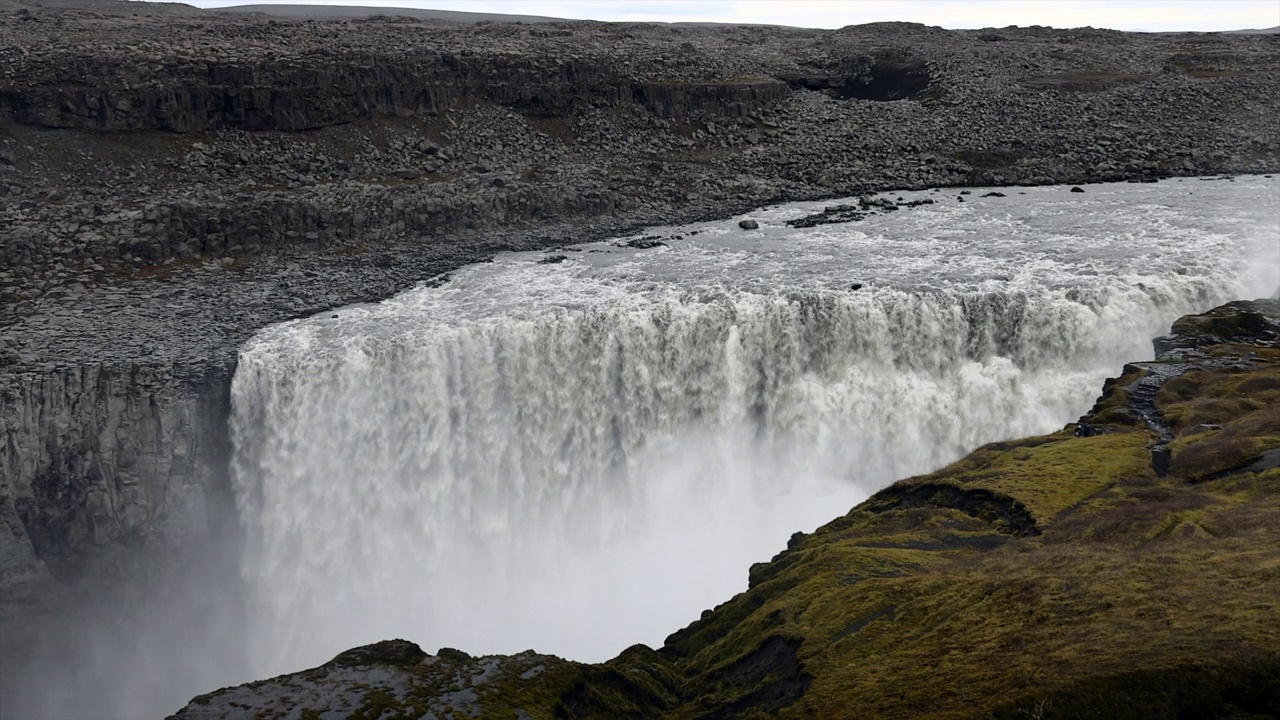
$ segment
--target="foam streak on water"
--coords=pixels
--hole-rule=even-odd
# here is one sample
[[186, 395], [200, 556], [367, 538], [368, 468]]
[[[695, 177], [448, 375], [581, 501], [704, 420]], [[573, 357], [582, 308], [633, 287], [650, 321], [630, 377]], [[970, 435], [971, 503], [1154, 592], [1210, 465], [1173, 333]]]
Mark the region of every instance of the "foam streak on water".
[[250, 538], [243, 568], [251, 590], [261, 675], [315, 664], [352, 645], [396, 636], [481, 653], [537, 649], [586, 660], [605, 659], [633, 642], [653, 643], [745, 586], [746, 567], [780, 550], [789, 534], [828, 521], [892, 479], [936, 468], [984, 442], [1056, 429], [1089, 408], [1103, 380], [1126, 361], [1150, 356], [1150, 339], [1177, 317], [1242, 295], [1269, 294], [1280, 280], [1273, 180], [1099, 186], [1082, 196], [1040, 187], [1023, 196], [920, 207], [856, 224], [790, 231], [781, 224], [816, 207], [792, 204], [757, 213], [763, 229], [747, 234], [733, 220], [661, 231], [685, 236], [643, 252], [606, 243], [584, 246], [559, 264], [538, 264], [541, 254], [512, 254], [456, 274], [445, 286], [266, 329], [244, 347], [233, 388], [236, 492]]

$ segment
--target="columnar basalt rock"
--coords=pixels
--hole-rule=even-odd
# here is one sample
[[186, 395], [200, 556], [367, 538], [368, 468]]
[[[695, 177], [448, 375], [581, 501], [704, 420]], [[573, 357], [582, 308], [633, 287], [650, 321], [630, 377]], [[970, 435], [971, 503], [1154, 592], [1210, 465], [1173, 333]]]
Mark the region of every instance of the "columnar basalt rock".
[[43, 374], [23, 374], [4, 388], [5, 411], [1, 416], [6, 442], [0, 457], [0, 471], [10, 483], [12, 505], [36, 554], [48, 562], [71, 563], [84, 548], [134, 537], [176, 543], [193, 534], [200, 536], [213, 478], [222, 472], [229, 447], [225, 430], [230, 371], [228, 367], [208, 378], [184, 378], [171, 367], [130, 364], [65, 367]]

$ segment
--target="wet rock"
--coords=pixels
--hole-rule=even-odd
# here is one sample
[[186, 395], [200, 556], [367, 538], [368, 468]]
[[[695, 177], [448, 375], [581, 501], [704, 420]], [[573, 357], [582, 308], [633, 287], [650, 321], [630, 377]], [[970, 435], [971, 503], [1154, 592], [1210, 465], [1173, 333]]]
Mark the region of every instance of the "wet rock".
[[745, 219], [739, 221], [738, 225], [741, 229], [750, 230], [758, 229], [759, 225], [757, 221], [753, 219]]
[[666, 246], [666, 243], [661, 240], [658, 236], [648, 236], [640, 238], [634, 239], [621, 244], [623, 246], [638, 249], [649, 249]]
[[1184, 316], [1172, 325], [1170, 334], [1156, 338], [1153, 343], [1157, 358], [1176, 350], [1185, 350], [1233, 342], [1250, 343], [1280, 343], [1280, 301], [1269, 299], [1241, 301], [1229, 303], [1201, 314]]
[[1086, 192], [1080, 187], [1078, 186], [1075, 186], [1071, 187], [1069, 192], [1076, 193], [1082, 193]]

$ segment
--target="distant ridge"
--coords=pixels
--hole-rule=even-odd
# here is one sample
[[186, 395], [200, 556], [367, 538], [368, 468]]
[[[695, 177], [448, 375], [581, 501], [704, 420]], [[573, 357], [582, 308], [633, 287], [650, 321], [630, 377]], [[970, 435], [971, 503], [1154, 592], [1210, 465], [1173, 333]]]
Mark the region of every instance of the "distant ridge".
[[1263, 29], [1246, 29], [1231, 31], [1226, 31], [1235, 34], [1280, 34], [1280, 25]]
[[0, 0], [0, 12], [43, 10], [87, 11], [107, 15], [178, 16], [190, 17], [205, 14], [205, 10], [180, 2], [142, 2], [127, 0]]
[[361, 6], [265, 4], [251, 4], [209, 9], [213, 12], [240, 14], [258, 13], [293, 19], [334, 20], [347, 20], [380, 16], [403, 16], [417, 19], [464, 23], [490, 22], [527, 23], [571, 22], [571, 19], [528, 15], [518, 15], [410, 8]]
[[[208, 13], [237, 15], [258, 14], [295, 20], [315, 20], [326, 21], [359, 19], [380, 16], [395, 16], [458, 23], [478, 23], [482, 22], [535, 24], [540, 23], [593, 22], [589, 19], [458, 11], [418, 8], [341, 5], [316, 5], [269, 3], [240, 5], [202, 9], [183, 2], [148, 0], [0, 0], [0, 12], [43, 9], [56, 10], [80, 10], [112, 15], [153, 15], [194, 16]], [[1187, 30], [1173, 31], [1130, 30], [1126, 32], [1160, 35], [1170, 35], [1191, 32], [1218, 32], [1226, 34], [1259, 35], [1280, 34], [1279, 25], [1274, 27], [1218, 31]], [[713, 22], [675, 22], [647, 21], [677, 27], [703, 27], [733, 25], [744, 25], [764, 27], [787, 27], [791, 26], [753, 23]]]

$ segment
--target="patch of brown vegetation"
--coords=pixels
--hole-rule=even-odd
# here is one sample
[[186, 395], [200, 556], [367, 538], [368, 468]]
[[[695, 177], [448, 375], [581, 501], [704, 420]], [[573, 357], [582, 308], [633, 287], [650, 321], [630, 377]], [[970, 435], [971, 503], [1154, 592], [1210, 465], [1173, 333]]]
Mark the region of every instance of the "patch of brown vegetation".
[[1078, 92], [1093, 92], [1106, 90], [1121, 85], [1141, 82], [1154, 79], [1155, 75], [1135, 73], [1088, 70], [1030, 79], [1024, 83], [1030, 87]]

